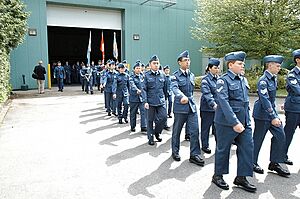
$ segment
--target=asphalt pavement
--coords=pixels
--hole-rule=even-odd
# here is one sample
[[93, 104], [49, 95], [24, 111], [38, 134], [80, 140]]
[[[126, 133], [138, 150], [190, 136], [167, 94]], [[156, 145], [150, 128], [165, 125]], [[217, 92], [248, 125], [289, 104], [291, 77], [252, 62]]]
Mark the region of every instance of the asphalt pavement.
[[[104, 107], [104, 96], [97, 90], [94, 95], [88, 95], [82, 92], [79, 86], [65, 87], [63, 94], [54, 88], [41, 95], [34, 90], [26, 91], [15, 91], [10, 103], [6, 106], [8, 110], [0, 126], [0, 199], [88, 199], [113, 198], [119, 199], [132, 198], [195, 199], [204, 198], [208, 199], [225, 198], [265, 199], [278, 198], [300, 198], [300, 161], [297, 147], [300, 143], [299, 129], [298, 128], [290, 148], [290, 158], [295, 162], [293, 166], [282, 165], [291, 171], [290, 178], [285, 178], [268, 171], [270, 144], [271, 136], [268, 132], [259, 157], [259, 164], [265, 170], [265, 174], [256, 174], [248, 180], [257, 186], [257, 193], [249, 193], [234, 186], [233, 181], [236, 174], [236, 146], [231, 147], [230, 174], [223, 176], [231, 188], [227, 191], [223, 191], [210, 182], [214, 171], [214, 153], [203, 155], [205, 159], [205, 167], [200, 167], [189, 163], [189, 142], [184, 141], [184, 129], [182, 133], [180, 153], [182, 160], [175, 163], [171, 157], [170, 141], [172, 132], [164, 130], [162, 135], [163, 141], [152, 146], [147, 145], [147, 137], [137, 127], [137, 132], [130, 132], [130, 124], [118, 124], [118, 119], [113, 116], [107, 116]], [[215, 149], [214, 136], [210, 136], [210, 148]], [[195, 92], [195, 96], [199, 105], [200, 92]], [[279, 98], [276, 103], [281, 105], [285, 99]], [[252, 106], [256, 96], [250, 98]], [[172, 125], [173, 120], [168, 118], [168, 124]], [[284, 115], [280, 114], [281, 118], [284, 122]]]

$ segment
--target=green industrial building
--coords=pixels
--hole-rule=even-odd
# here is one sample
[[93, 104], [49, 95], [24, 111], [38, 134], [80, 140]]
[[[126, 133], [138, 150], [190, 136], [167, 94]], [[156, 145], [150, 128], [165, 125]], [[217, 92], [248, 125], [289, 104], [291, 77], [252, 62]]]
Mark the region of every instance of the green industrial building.
[[191, 70], [197, 75], [203, 74], [203, 67], [207, 62], [207, 58], [203, 57], [200, 51], [201, 45], [199, 41], [192, 39], [190, 30], [194, 23], [192, 19], [193, 18], [195, 6], [192, 0], [75, 0], [23, 0], [30, 15], [28, 22], [28, 31], [24, 43], [11, 53], [11, 83], [14, 89], [20, 89], [22, 84], [22, 75], [26, 76], [26, 84], [31, 88], [36, 88], [36, 82], [31, 77], [33, 69], [39, 60], [43, 60], [45, 66], [54, 62], [59, 61], [63, 63], [68, 60], [71, 65], [77, 61], [87, 62], [87, 51], [89, 40], [89, 36], [91, 31], [91, 60], [97, 61], [102, 59], [100, 48], [101, 35], [103, 31], [105, 51], [105, 60], [113, 58], [113, 36], [115, 32], [118, 48], [118, 61], [126, 59], [131, 65], [138, 59], [145, 63], [149, 60], [150, 56], [154, 54], [158, 55], [162, 65], [170, 64], [172, 71], [177, 68], [176, 58], [179, 53], [187, 48], [190, 52], [191, 60]]

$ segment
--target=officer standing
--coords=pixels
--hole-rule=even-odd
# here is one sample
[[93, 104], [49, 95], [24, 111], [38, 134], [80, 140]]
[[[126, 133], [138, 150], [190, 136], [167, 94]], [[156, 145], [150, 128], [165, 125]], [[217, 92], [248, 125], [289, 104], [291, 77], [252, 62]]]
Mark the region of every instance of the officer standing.
[[264, 170], [257, 164], [259, 152], [266, 134], [269, 130], [273, 136], [271, 140], [270, 163], [268, 169], [276, 171], [280, 176], [287, 176], [291, 174], [281, 167], [279, 163], [283, 163], [285, 158], [285, 136], [283, 128], [282, 123], [277, 113], [275, 101], [276, 97], [277, 81], [276, 76], [280, 70], [280, 67], [283, 61], [283, 57], [278, 55], [268, 55], [263, 58], [266, 69], [264, 73], [260, 78], [257, 84], [257, 87], [259, 99], [255, 102], [253, 110], [253, 115], [255, 126], [253, 136], [254, 144], [253, 171], [257, 173], [263, 174]]
[[[154, 135], [159, 143], [163, 140], [159, 137], [164, 127], [164, 125], [167, 119], [166, 106], [165, 100], [166, 92], [166, 80], [165, 76], [159, 69], [159, 58], [154, 54], [149, 61], [150, 70], [145, 73], [145, 78], [144, 80], [145, 84], [144, 88], [145, 92], [145, 105], [144, 105], [147, 110], [148, 116], [147, 114], [148, 122], [147, 126], [148, 144], [150, 145], [154, 145], [154, 141], [153, 137]], [[153, 123], [155, 120], [155, 128], [153, 128]]]
[[97, 73], [96, 75], [97, 71], [96, 68], [95, 63], [96, 62], [92, 61], [90, 66], [92, 74], [91, 83], [92, 87], [95, 86], [96, 86], [96, 77]]
[[97, 64], [95, 68], [96, 72], [96, 84], [99, 92], [100, 90], [100, 82], [101, 78], [102, 64], [101, 60], [99, 60], [98, 62], [98, 66]]
[[248, 182], [246, 176], [253, 176], [253, 142], [251, 124], [249, 112], [249, 100], [248, 91], [249, 87], [245, 78], [246, 77], [240, 76], [244, 69], [244, 61], [246, 56], [245, 52], [240, 51], [236, 52], [233, 52], [226, 54], [224, 59], [228, 68], [228, 71], [218, 79], [216, 88], [217, 94], [217, 107], [214, 120], [216, 129], [216, 138], [217, 142], [215, 154], [215, 165], [214, 174], [212, 180], [217, 186], [225, 190], [229, 190], [229, 185], [223, 180], [223, 174], [228, 174], [229, 170], [229, 162], [230, 148], [234, 140], [237, 147], [237, 159], [238, 163], [237, 170], [237, 176], [234, 181], [234, 184], [240, 186], [247, 191], [252, 192], [256, 192], [256, 187]]
[[111, 113], [116, 116], [116, 101], [113, 97], [113, 93], [112, 86], [116, 80], [116, 77], [117, 73], [115, 70], [115, 62], [111, 60], [108, 66], [108, 69], [104, 75], [102, 87], [104, 88], [104, 92], [105, 102], [106, 111], [108, 114], [108, 116], [111, 116]]
[[87, 64], [86, 72], [84, 78], [85, 76], [85, 90], [88, 95], [89, 91], [92, 96], [93, 92], [93, 69], [89, 66], [91, 65]]
[[285, 100], [284, 106], [286, 122], [284, 129], [285, 134], [286, 136], [285, 159], [285, 163], [289, 165], [293, 165], [292, 161], [288, 159], [288, 150], [294, 135], [296, 129], [300, 124], [300, 49], [296, 49], [298, 50], [293, 51], [294, 63], [295, 61], [296, 65], [289, 73], [286, 80], [286, 89], [288, 93], [288, 95]]
[[209, 132], [211, 127], [212, 127], [212, 131], [215, 132], [214, 121], [213, 123], [214, 119], [215, 111], [217, 107], [216, 98], [216, 83], [218, 78], [219, 68], [220, 61], [218, 59], [214, 58], [210, 58], [208, 62], [208, 65], [206, 71], [207, 75], [202, 79], [201, 86], [201, 90], [202, 94], [200, 102], [200, 106], [201, 128], [201, 141], [202, 151], [209, 154], [211, 153], [211, 149], [209, 147]]
[[119, 65], [118, 63], [119, 72], [116, 76], [116, 81], [114, 81], [112, 89], [113, 94], [113, 98], [116, 99], [119, 124], [121, 124], [123, 123], [122, 119], [124, 119], [125, 123], [128, 123], [128, 111], [129, 101], [128, 97], [129, 93], [129, 76], [125, 71], [125, 67], [121, 62]]
[[66, 73], [66, 83], [70, 85], [71, 83], [71, 73], [72, 75], [71, 67], [68, 62], [67, 60], [65, 63], [65, 64], [64, 68]]
[[130, 84], [130, 93], [129, 97], [130, 111], [130, 121], [131, 131], [135, 133], [136, 121], [136, 116], [139, 108], [141, 121], [140, 120], [141, 131], [143, 132], [147, 132], [147, 128], [144, 103], [145, 102], [144, 83], [144, 77], [142, 73], [141, 75], [141, 64], [140, 62], [136, 62], [133, 68], [134, 70], [132, 75], [131, 75], [129, 80]]
[[171, 114], [172, 108], [172, 97], [171, 82], [170, 69], [169, 65], [165, 65], [163, 69], [166, 76], [167, 92], [166, 101], [167, 99], [167, 105], [168, 109], [167, 110], [168, 118], [172, 118]]
[[180, 144], [180, 136], [184, 123], [186, 123], [186, 128], [190, 129], [189, 130], [190, 136], [190, 162], [200, 166], [204, 166], [204, 160], [200, 157], [199, 130], [198, 117], [196, 105], [193, 95], [194, 88], [195, 84], [195, 77], [193, 73], [189, 71], [190, 64], [189, 51], [184, 51], [178, 56], [177, 61], [180, 67], [177, 71], [174, 72], [171, 81], [171, 88], [174, 94], [174, 105], [173, 109], [174, 115], [174, 121], [172, 133], [172, 158], [176, 161], [182, 160], [179, 154]]
[[64, 80], [66, 77], [66, 73], [64, 67], [61, 66], [61, 62], [59, 61], [56, 63], [59, 64], [55, 67], [54, 72], [54, 78], [58, 79], [57, 80], [58, 87], [58, 91], [59, 91], [63, 92], [64, 84]]

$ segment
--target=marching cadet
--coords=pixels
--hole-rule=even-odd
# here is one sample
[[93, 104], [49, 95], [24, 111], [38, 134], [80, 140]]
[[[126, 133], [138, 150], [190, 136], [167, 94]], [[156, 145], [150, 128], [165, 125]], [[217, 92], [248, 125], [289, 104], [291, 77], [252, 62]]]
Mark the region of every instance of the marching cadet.
[[98, 62], [98, 66], [97, 64], [95, 68], [96, 72], [96, 83], [98, 91], [100, 91], [101, 77], [101, 73], [103, 69], [102, 68], [102, 62], [100, 59]]
[[[164, 127], [167, 117], [166, 109], [165, 105], [166, 87], [166, 80], [165, 76], [159, 69], [159, 59], [157, 55], [153, 55], [149, 61], [150, 70], [145, 73], [145, 78], [144, 80], [145, 84], [144, 88], [145, 92], [145, 103], [144, 105], [147, 113], [147, 117], [148, 121], [147, 127], [148, 145], [155, 145], [153, 137], [154, 135], [158, 142], [160, 142], [163, 140], [159, 137]], [[155, 120], [155, 128], [153, 128], [153, 123]]]
[[64, 67], [61, 66], [61, 62], [59, 61], [56, 63], [59, 64], [55, 67], [54, 72], [54, 78], [58, 79], [57, 80], [58, 87], [58, 91], [59, 91], [63, 92], [64, 84], [64, 80], [66, 77], [66, 73]]
[[170, 69], [169, 65], [165, 65], [163, 69], [166, 76], [167, 92], [166, 101], [167, 99], [167, 108], [168, 106], [167, 113], [169, 118], [172, 118], [171, 114], [172, 108], [172, 97], [171, 82]]
[[92, 72], [92, 76], [91, 80], [90, 78], [92, 87], [95, 86], [96, 86], [96, 78], [97, 72], [96, 67], [94, 61], [92, 61], [90, 67]]
[[228, 71], [218, 79], [216, 88], [217, 94], [217, 108], [215, 112], [215, 117], [214, 119], [216, 131], [216, 138], [217, 142], [215, 154], [215, 165], [214, 174], [212, 180], [217, 186], [225, 190], [229, 190], [229, 185], [223, 180], [223, 174], [228, 174], [229, 170], [229, 161], [230, 149], [234, 140], [237, 147], [237, 159], [238, 163], [237, 170], [237, 176], [233, 183], [236, 185], [241, 187], [247, 191], [252, 192], [256, 192], [256, 187], [248, 182], [246, 176], [253, 176], [253, 144], [251, 124], [249, 112], [249, 100], [248, 91], [249, 87], [245, 78], [241, 75], [244, 69], [244, 61], [246, 56], [246, 52], [239, 51], [237, 52], [233, 52], [226, 54], [224, 59], [228, 68]]
[[200, 166], [204, 166], [204, 160], [200, 157], [201, 151], [200, 152], [199, 135], [199, 130], [198, 117], [195, 100], [194, 99], [193, 94], [195, 83], [195, 77], [193, 73], [189, 71], [190, 64], [189, 51], [184, 51], [178, 56], [177, 61], [180, 67], [177, 71], [174, 72], [171, 81], [171, 88], [174, 94], [174, 105], [173, 109], [174, 115], [174, 121], [172, 133], [172, 158], [176, 161], [182, 160], [179, 154], [180, 144], [180, 136], [184, 123], [186, 123], [186, 128], [190, 129], [189, 130], [190, 136], [190, 162]]
[[93, 69], [89, 66], [91, 65], [87, 64], [86, 72], [84, 76], [85, 80], [84, 83], [85, 81], [85, 91], [88, 95], [89, 91], [92, 96], [93, 94]]
[[297, 127], [300, 126], [300, 49], [296, 49], [298, 50], [293, 51], [294, 63], [295, 61], [296, 65], [289, 73], [286, 80], [286, 89], [288, 93], [288, 95], [285, 100], [284, 106], [286, 122], [284, 129], [285, 134], [286, 136], [285, 159], [285, 163], [289, 165], [293, 165], [292, 161], [288, 159], [288, 150], [290, 145], [293, 138], [293, 136]]
[[129, 98], [128, 100], [129, 88], [129, 75], [125, 72], [126, 68], [125, 68], [124, 64], [120, 63], [119, 65], [118, 63], [119, 72], [116, 76], [116, 81], [114, 81], [112, 89], [113, 94], [113, 98], [116, 99], [119, 124], [123, 124], [122, 118], [123, 120], [124, 118], [125, 123], [128, 123], [128, 117], [127, 119], [128, 114]]
[[130, 110], [130, 121], [131, 131], [135, 133], [136, 121], [136, 116], [139, 108], [141, 121], [140, 120], [141, 131], [143, 132], [147, 132], [147, 128], [144, 103], [145, 102], [144, 83], [144, 77], [142, 73], [141, 75], [141, 64], [138, 62], [136, 62], [133, 68], [134, 70], [129, 80], [130, 84], [129, 100]]
[[214, 123], [214, 119], [215, 111], [217, 107], [216, 98], [216, 83], [218, 78], [220, 61], [219, 60], [214, 58], [210, 58], [208, 62], [208, 65], [206, 71], [207, 75], [202, 79], [201, 86], [201, 90], [202, 94], [200, 102], [200, 106], [201, 128], [201, 141], [202, 151], [209, 154], [211, 153], [211, 149], [209, 147], [209, 133], [211, 126], [214, 134], [215, 130]]
[[260, 78], [257, 84], [257, 87], [259, 99], [255, 102], [253, 110], [253, 115], [255, 126], [253, 136], [254, 144], [253, 171], [257, 173], [263, 174], [264, 170], [257, 164], [259, 152], [266, 134], [269, 130], [273, 136], [271, 140], [270, 163], [268, 169], [272, 171], [275, 171], [281, 176], [285, 177], [291, 174], [288, 171], [282, 168], [279, 163], [283, 163], [285, 159], [285, 136], [283, 128], [282, 123], [277, 113], [276, 108], [275, 100], [276, 96], [277, 82], [276, 76], [280, 70], [280, 67], [283, 61], [283, 57], [278, 55], [269, 55], [264, 57], [263, 61], [265, 65], [266, 69], [264, 73]]
[[109, 65], [108, 63], [108, 68], [103, 77], [103, 84], [100, 86], [105, 89], [104, 90], [105, 103], [106, 111], [108, 114], [108, 116], [111, 116], [111, 113], [116, 116], [117, 116], [116, 111], [116, 102], [114, 98], [113, 97], [113, 92], [112, 88], [115, 81], [116, 81], [116, 77], [117, 73], [115, 70], [115, 63], [114, 61], [110, 61]]

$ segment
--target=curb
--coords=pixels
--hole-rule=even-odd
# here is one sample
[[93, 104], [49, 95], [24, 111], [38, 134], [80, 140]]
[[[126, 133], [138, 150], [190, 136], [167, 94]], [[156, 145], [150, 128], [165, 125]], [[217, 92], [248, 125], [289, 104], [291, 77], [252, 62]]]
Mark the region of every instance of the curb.
[[1, 125], [9, 109], [12, 102], [12, 101], [11, 99], [7, 99], [4, 103], [0, 103], [0, 125]]

